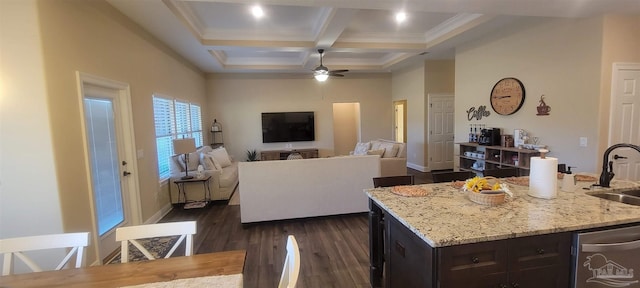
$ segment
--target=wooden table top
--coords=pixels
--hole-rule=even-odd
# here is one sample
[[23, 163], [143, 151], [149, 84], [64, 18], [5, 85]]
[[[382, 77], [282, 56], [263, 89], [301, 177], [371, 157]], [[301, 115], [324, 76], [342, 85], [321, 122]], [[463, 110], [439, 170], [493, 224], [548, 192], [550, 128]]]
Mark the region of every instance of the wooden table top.
[[82, 268], [11, 275], [0, 277], [0, 287], [117, 287], [175, 280], [208, 276], [239, 274], [243, 273], [246, 251], [242, 250], [201, 254], [148, 261], [141, 261], [117, 264], [112, 264]]

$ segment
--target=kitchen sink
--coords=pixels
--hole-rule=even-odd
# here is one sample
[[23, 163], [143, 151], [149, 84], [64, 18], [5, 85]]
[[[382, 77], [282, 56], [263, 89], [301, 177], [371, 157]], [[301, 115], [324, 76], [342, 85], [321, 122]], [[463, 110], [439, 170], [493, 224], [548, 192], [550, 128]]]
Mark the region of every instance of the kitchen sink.
[[[640, 197], [627, 194], [627, 192], [590, 192], [592, 193], [587, 193], [588, 195], [604, 199], [622, 203], [631, 205], [640, 206]], [[640, 193], [640, 190], [627, 191], [630, 192]]]

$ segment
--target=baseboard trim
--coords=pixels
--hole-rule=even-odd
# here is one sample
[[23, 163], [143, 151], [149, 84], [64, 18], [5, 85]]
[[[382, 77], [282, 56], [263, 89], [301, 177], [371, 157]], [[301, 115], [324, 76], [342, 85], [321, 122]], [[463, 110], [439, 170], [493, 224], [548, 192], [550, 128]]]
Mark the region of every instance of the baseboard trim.
[[144, 224], [153, 224], [158, 222], [165, 216], [173, 209], [173, 206], [169, 203], [163, 207], [151, 217], [144, 222]]
[[407, 167], [411, 168], [412, 169], [417, 170], [421, 172], [428, 172], [430, 171], [427, 167], [415, 164], [408, 162], [407, 163]]

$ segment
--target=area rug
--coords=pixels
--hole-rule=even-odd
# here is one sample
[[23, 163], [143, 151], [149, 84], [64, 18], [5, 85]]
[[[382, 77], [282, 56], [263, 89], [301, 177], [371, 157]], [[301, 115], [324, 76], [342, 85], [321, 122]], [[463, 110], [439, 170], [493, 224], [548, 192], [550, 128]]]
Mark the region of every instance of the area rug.
[[[150, 251], [149, 252], [157, 259], [165, 257], [170, 250], [172, 246], [176, 243], [180, 236], [170, 236], [168, 237], [157, 237], [144, 239], [140, 239], [137, 241]], [[137, 249], [133, 244], [129, 243], [129, 262], [145, 260], [148, 260], [144, 254]], [[107, 262], [107, 264], [121, 263], [121, 255], [119, 250], [116, 256]], [[184, 255], [184, 248], [179, 246], [177, 250], [172, 255]], [[181, 246], [185, 246], [182, 243]]]

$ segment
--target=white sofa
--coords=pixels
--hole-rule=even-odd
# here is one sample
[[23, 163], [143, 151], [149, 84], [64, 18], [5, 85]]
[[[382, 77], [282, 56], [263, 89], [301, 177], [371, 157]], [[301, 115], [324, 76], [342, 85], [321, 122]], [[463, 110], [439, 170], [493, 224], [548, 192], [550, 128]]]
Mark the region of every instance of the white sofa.
[[[191, 160], [196, 159], [198, 165], [193, 164], [188, 175], [196, 177], [197, 173], [197, 166], [202, 165], [207, 168], [203, 171], [203, 175], [212, 176], [209, 182], [209, 186], [211, 191], [211, 200], [228, 200], [238, 184], [238, 162], [231, 160], [231, 165], [217, 169], [214, 167], [209, 167], [204, 162], [203, 154], [214, 150], [209, 146], [199, 147], [189, 159]], [[178, 160], [179, 155], [175, 155], [170, 159], [171, 173], [169, 185], [172, 204], [178, 202], [178, 188], [174, 182], [185, 176], [185, 172]], [[204, 186], [199, 183], [189, 183], [185, 185], [188, 200], [202, 200], [204, 196]], [[180, 201], [185, 201], [181, 197]]]
[[368, 200], [363, 190], [373, 187], [372, 178], [380, 176], [380, 158], [376, 156], [353, 156], [272, 161], [244, 162], [239, 163], [239, 176], [241, 180], [239, 188], [241, 219], [242, 223], [321, 216], [362, 212], [368, 211]]
[[407, 175], [407, 158], [406, 143], [391, 141], [392, 140], [377, 139], [369, 142], [357, 143], [355, 150], [350, 153], [352, 155], [380, 155], [381, 159], [381, 175], [382, 177]]

